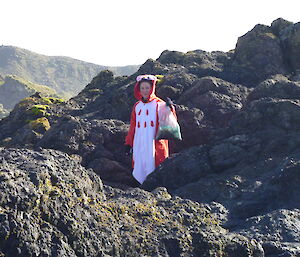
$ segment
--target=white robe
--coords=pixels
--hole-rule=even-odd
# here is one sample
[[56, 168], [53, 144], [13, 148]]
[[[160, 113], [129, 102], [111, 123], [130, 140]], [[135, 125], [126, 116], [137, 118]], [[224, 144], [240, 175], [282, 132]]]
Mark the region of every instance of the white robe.
[[141, 101], [135, 106], [136, 118], [136, 123], [134, 139], [133, 144], [133, 152], [134, 168], [132, 173], [134, 177], [137, 181], [142, 184], [146, 178], [150, 173], [154, 171], [155, 167], [155, 139], [157, 111], [157, 101], [153, 99], [153, 101], [145, 103]]

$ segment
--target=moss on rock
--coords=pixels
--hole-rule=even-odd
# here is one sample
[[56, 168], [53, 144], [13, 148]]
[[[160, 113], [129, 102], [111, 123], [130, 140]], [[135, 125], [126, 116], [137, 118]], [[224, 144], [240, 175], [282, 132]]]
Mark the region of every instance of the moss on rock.
[[36, 131], [40, 131], [43, 132], [47, 131], [51, 127], [49, 122], [47, 118], [46, 117], [42, 117], [40, 118], [39, 118], [35, 120], [29, 122], [30, 128]]
[[33, 114], [37, 116], [45, 116], [47, 112], [47, 110], [49, 107], [49, 105], [33, 105], [30, 109], [32, 113]]

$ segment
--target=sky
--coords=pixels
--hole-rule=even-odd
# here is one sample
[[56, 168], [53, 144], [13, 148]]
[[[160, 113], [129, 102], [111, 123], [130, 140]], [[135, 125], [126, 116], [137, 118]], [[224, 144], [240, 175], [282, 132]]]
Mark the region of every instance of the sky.
[[275, 1], [271, 0], [211, 0], [207, 1], [195, 0], [174, 1], [166, 0], [154, 0], [150, 1], [134, 0], [46, 0], [10, 0], [1, 2], [0, 20], [1, 24], [0, 44], [17, 46], [41, 54], [55, 56], [61, 55], [101, 65], [118, 66], [141, 64], [145, 62], [148, 58], [157, 59], [163, 50], [168, 50], [185, 52], [198, 49], [209, 51], [227, 51], [234, 49], [238, 38], [250, 30], [258, 23], [268, 25], [274, 20], [280, 17], [295, 23], [300, 21], [300, 0]]

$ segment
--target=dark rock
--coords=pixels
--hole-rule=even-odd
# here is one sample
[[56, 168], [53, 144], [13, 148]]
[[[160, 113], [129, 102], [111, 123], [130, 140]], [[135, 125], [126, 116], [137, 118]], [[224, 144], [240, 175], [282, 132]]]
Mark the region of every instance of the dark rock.
[[169, 64], [179, 64], [185, 67], [189, 72], [198, 76], [198, 77], [209, 76], [215, 76], [217, 77], [222, 76], [223, 67], [228, 64], [232, 53], [226, 53], [219, 51], [208, 52], [201, 50], [190, 51], [186, 53], [176, 51], [172, 51], [164, 50], [161, 54], [157, 60], [161, 63], [166, 65]]
[[166, 66], [159, 62], [152, 59], [148, 59], [145, 63], [141, 65], [139, 69], [135, 75], [138, 74], [147, 74], [151, 73], [156, 74], [160, 74], [162, 75], [167, 73], [168, 72], [168, 68]]
[[250, 90], [243, 86], [239, 85], [234, 85], [221, 79], [216, 78], [212, 77], [205, 77], [198, 80], [196, 80], [190, 88], [184, 92], [178, 100], [178, 103], [183, 104], [189, 107], [195, 107], [201, 109], [204, 113], [207, 118], [212, 121], [214, 125], [221, 126], [227, 126], [230, 119], [232, 115], [236, 112], [241, 109]]
[[276, 36], [280, 36], [280, 34], [284, 29], [293, 24], [293, 23], [282, 18], [279, 18], [275, 20], [271, 23], [271, 28], [273, 32]]
[[295, 130], [299, 129], [300, 101], [298, 100], [281, 99], [267, 98], [261, 98], [261, 99], [252, 101], [248, 104], [238, 113], [232, 117], [229, 127], [231, 128], [233, 133], [237, 133], [242, 129], [254, 131], [254, 130], [269, 129], [274, 128], [274, 132], [277, 129], [289, 131], [290, 130]]
[[242, 160], [245, 155], [244, 149], [236, 145], [229, 143], [222, 143], [212, 147], [209, 152], [209, 154], [212, 166], [216, 169], [223, 169], [229, 167], [231, 167], [236, 164], [241, 160]]
[[252, 30], [239, 38], [236, 46], [234, 55], [232, 59], [232, 64], [229, 69], [237, 75], [235, 82], [253, 86], [272, 75], [277, 74], [286, 74], [290, 71], [285, 61], [284, 54], [281, 48], [281, 41], [273, 32], [269, 26], [261, 25], [260, 24], [255, 26]]
[[108, 180], [111, 182], [116, 182], [133, 185], [134, 181], [131, 175], [131, 170], [128, 168], [131, 167], [131, 160], [125, 153], [124, 139], [127, 131], [127, 126], [124, 122], [117, 120], [86, 120], [69, 116], [67, 116], [59, 120], [43, 137], [36, 145], [38, 146], [61, 150], [70, 154], [77, 154], [82, 156], [82, 164], [88, 168], [92, 168], [104, 180]]
[[[300, 158], [299, 148], [300, 142], [294, 140], [300, 136], [291, 133], [289, 137], [282, 138], [282, 143], [276, 143], [276, 137], [267, 133], [260, 133], [236, 136], [226, 139], [214, 146], [206, 147], [195, 147], [179, 153], [163, 163], [160, 167], [150, 174], [144, 183], [143, 188], [150, 190], [159, 186], [165, 186], [172, 194], [210, 205], [215, 206], [215, 202], [220, 203], [225, 209], [214, 210], [215, 215], [221, 218], [224, 226], [234, 232], [241, 233], [262, 243], [269, 242], [278, 242], [278, 251], [285, 254], [299, 252], [295, 239], [299, 234], [297, 223], [297, 211], [300, 207], [300, 203], [298, 198], [300, 178], [299, 168]], [[292, 210], [283, 212], [290, 218], [275, 218], [280, 208]], [[293, 147], [284, 145], [290, 145], [295, 143]], [[267, 249], [270, 254], [273, 250]], [[259, 221], [264, 217], [264, 222]], [[184, 163], [184, 159], [189, 160]], [[285, 156], [289, 153], [289, 157]], [[258, 225], [254, 224], [258, 221]]]
[[176, 153], [184, 149], [194, 146], [208, 143], [213, 142], [216, 136], [217, 131], [206, 117], [204, 117], [204, 113], [200, 110], [196, 108], [189, 108], [183, 105], [176, 105], [176, 111], [181, 132], [183, 140], [179, 141], [180, 140], [170, 140], [169, 142], [170, 148], [172, 153]]
[[[144, 189], [151, 190], [155, 189], [158, 185], [166, 188], [171, 191], [184, 185], [192, 182], [197, 181], [208, 174], [212, 169], [209, 158], [208, 151], [207, 147], [203, 146], [198, 147], [193, 147], [179, 154], [175, 154], [172, 158], [168, 158], [164, 163], [164, 164], [159, 166], [154, 173], [150, 174], [145, 181], [142, 186]], [[187, 163], [184, 161], [188, 159], [190, 161]]]
[[7, 256], [146, 256], [197, 256], [215, 256], [219, 254], [230, 256], [237, 256], [241, 253], [257, 257], [263, 256], [263, 251], [261, 245], [240, 235], [229, 233], [218, 225], [218, 221], [210, 213], [208, 209], [198, 203], [170, 196], [164, 188], [157, 189], [151, 193], [138, 189], [129, 189], [125, 191], [107, 186], [102, 187], [102, 182], [95, 173], [82, 167], [76, 160], [64, 153], [58, 151], [42, 149], [38, 152], [26, 149], [8, 149], [0, 148], [0, 184], [1, 190], [0, 207], [1, 211], [0, 218], [1, 252]]
[[183, 65], [184, 64], [184, 60], [185, 54], [183, 52], [175, 51], [170, 51], [166, 50], [162, 52], [157, 60], [158, 61], [163, 64], [166, 64], [171, 63]]
[[157, 95], [166, 101], [166, 97], [169, 97], [176, 102], [177, 100], [184, 91], [189, 88], [192, 84], [197, 78], [195, 75], [189, 73], [177, 71], [178, 72], [173, 72], [168, 74], [164, 76], [163, 80], [163, 84], [157, 86]]
[[102, 70], [98, 75], [94, 77], [90, 83], [85, 87], [83, 91], [87, 90], [96, 89], [96, 88], [101, 89], [105, 87], [106, 85], [107, 84], [113, 81], [114, 75], [112, 71], [108, 70]]
[[[31, 96], [26, 98], [19, 102], [11, 112], [9, 116], [4, 118], [5, 119], [0, 120], [0, 146], [9, 146], [22, 147], [26, 145], [27, 147], [31, 147], [35, 145], [46, 131], [50, 128], [52, 124], [55, 124], [57, 120], [61, 115], [61, 109], [67, 109], [65, 103], [58, 98], [50, 98], [44, 97], [40, 98]], [[7, 141], [6, 139], [10, 137], [12, 140]]]
[[300, 63], [299, 59], [300, 53], [299, 47], [300, 49], [300, 23], [296, 23], [288, 26], [285, 29], [281, 30], [279, 35], [282, 42], [284, 52], [286, 56], [288, 64], [290, 65], [292, 70], [295, 74], [299, 75], [300, 71]]
[[249, 95], [247, 99], [249, 101], [251, 101], [266, 97], [278, 98], [283, 99], [299, 99], [300, 97], [300, 83], [298, 82], [292, 81], [285, 77], [281, 75], [277, 75], [260, 83]]
[[265, 215], [252, 217], [247, 219], [243, 227], [239, 232], [240, 233], [248, 237], [253, 238], [262, 243], [266, 256], [296, 256], [300, 254], [299, 231], [299, 209], [286, 210], [284, 209], [279, 209]]

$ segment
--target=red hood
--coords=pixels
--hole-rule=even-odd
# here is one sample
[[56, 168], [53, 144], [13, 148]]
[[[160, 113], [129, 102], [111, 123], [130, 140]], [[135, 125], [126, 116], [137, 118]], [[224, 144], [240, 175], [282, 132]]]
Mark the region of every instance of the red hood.
[[[156, 81], [158, 80], [151, 80], [152, 84], [152, 87], [149, 98], [148, 97], [148, 101], [152, 101], [153, 99], [158, 98], [155, 94], [156, 85]], [[136, 83], [134, 87], [134, 95], [137, 100], [142, 100], [142, 97], [140, 91], [139, 85], [140, 81], [136, 82]]]

